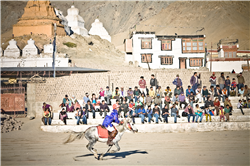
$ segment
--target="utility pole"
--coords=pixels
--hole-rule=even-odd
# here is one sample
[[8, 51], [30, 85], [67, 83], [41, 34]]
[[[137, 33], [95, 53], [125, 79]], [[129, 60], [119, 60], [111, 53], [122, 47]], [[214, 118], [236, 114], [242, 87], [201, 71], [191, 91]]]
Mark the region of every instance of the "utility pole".
[[212, 41], [211, 43], [211, 49], [210, 62], [210, 72], [212, 72]]
[[53, 49], [53, 61], [52, 65], [53, 69], [53, 76], [55, 79], [56, 75], [55, 63], [56, 49], [56, 31], [57, 27], [55, 22], [54, 24], [54, 34]]

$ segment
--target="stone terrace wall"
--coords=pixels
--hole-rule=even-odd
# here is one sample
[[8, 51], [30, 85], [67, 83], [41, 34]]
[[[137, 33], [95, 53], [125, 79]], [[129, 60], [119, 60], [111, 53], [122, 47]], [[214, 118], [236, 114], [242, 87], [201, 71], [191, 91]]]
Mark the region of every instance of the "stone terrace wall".
[[[75, 74], [68, 76], [53, 78], [47, 78], [46, 83], [43, 83], [30, 85], [27, 87], [33, 87], [27, 90], [28, 98], [28, 116], [31, 112], [37, 116], [41, 116], [41, 111], [42, 103], [45, 102], [51, 104], [55, 110], [59, 110], [59, 105], [66, 94], [70, 96], [75, 95], [77, 99], [82, 99], [87, 91], [90, 94], [94, 93], [98, 94], [101, 87], [105, 89], [107, 85], [111, 87], [113, 83], [113, 88], [123, 86], [126, 90], [130, 87], [138, 86], [138, 82], [141, 76], [143, 75], [147, 83], [148, 88], [149, 86], [149, 81], [151, 77], [151, 74], [155, 74], [158, 81], [159, 85], [161, 85], [163, 90], [165, 90], [166, 86], [170, 86], [173, 92], [175, 87], [172, 83], [178, 73], [183, 82], [184, 90], [190, 85], [190, 79], [194, 72], [195, 71], [202, 74], [201, 75], [202, 86], [210, 86], [210, 83], [208, 81], [212, 73], [204, 69], [197, 70], [185, 69], [152, 70], [151, 71], [144, 69], [138, 69], [136, 70], [114, 71], [103, 73], [97, 73]], [[250, 85], [250, 72], [244, 72], [243, 75], [245, 78], [247, 85]], [[236, 78], [236, 74], [226, 73], [225, 72], [225, 76], [230, 76], [230, 79]], [[217, 80], [220, 75], [220, 72], [217, 72], [216, 74]]]

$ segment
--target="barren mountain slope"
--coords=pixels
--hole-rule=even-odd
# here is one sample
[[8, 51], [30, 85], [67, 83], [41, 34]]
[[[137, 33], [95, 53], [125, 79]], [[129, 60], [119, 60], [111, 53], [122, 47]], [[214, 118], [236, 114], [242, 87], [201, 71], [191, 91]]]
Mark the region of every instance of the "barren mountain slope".
[[136, 30], [150, 31], [154, 31], [158, 34], [163, 35], [173, 35], [176, 33], [180, 35], [183, 34], [206, 34], [206, 40], [209, 49], [211, 46], [211, 41], [213, 44], [213, 48], [215, 48], [220, 39], [224, 39], [228, 38], [233, 39], [239, 39], [240, 49], [245, 50], [249, 50], [250, 48], [249, 40], [250, 34], [250, 2], [195, 2], [178, 2], [172, 3], [165, 9], [164, 9], [158, 14], [145, 21], [140, 22], [140, 24], [136, 26]]

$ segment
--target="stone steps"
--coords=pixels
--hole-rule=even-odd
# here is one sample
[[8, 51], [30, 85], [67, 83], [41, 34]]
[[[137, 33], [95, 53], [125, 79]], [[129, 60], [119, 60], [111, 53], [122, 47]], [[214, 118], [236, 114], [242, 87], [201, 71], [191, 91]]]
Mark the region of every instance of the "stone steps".
[[[142, 124], [137, 124], [133, 125], [138, 129], [138, 132], [143, 133], [153, 133], [157, 132], [174, 133], [194, 132], [198, 132], [219, 131], [224, 131], [231, 130], [229, 131], [242, 130], [250, 130], [250, 122], [209, 122], [207, 123], [186, 123], [166, 124], [146, 124], [140, 125]], [[41, 126], [41, 130], [43, 131], [50, 132], [69, 132], [73, 131], [76, 132], [80, 132], [85, 131], [85, 130], [94, 125], [76, 125], [72, 126], [68, 125], [52, 125], [50, 126]]]

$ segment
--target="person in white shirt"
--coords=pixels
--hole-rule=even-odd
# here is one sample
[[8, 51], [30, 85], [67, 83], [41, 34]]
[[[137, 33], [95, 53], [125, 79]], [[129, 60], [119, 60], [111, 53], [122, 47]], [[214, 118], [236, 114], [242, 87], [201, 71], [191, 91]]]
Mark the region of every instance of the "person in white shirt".
[[198, 87], [196, 90], [196, 96], [199, 100], [199, 103], [203, 102], [202, 101], [201, 87]]

